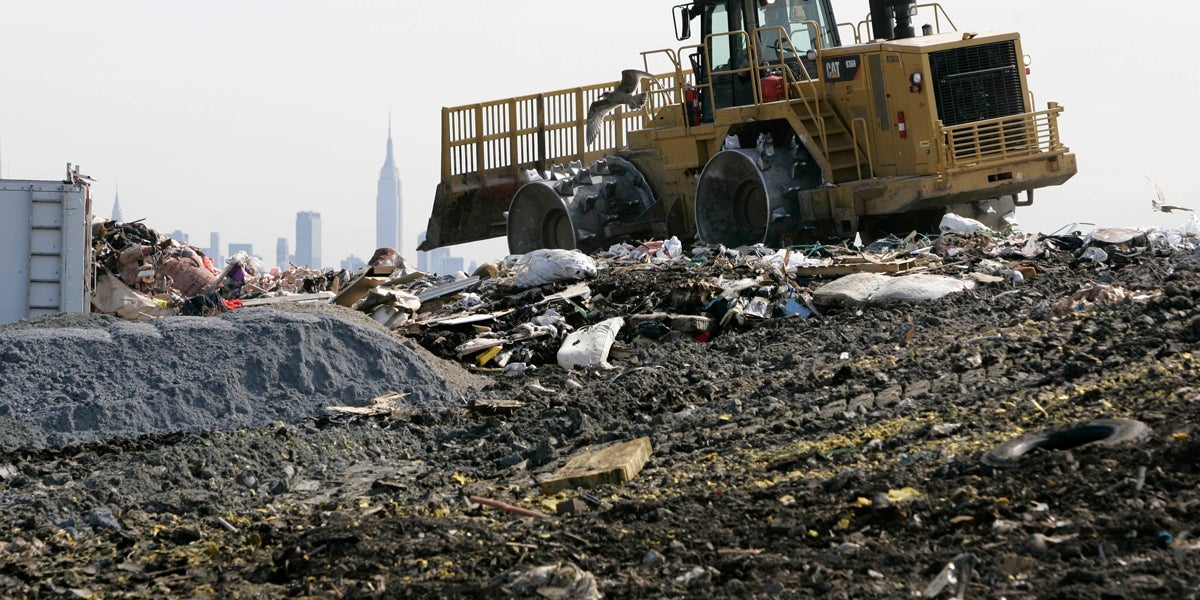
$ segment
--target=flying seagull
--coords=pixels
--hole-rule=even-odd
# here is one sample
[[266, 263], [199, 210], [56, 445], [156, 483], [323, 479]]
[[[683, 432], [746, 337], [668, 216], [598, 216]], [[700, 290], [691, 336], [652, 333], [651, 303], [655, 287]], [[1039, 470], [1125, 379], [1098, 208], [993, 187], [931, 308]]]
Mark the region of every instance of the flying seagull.
[[648, 97], [646, 93], [637, 93], [638, 87], [643, 80], [649, 80], [651, 84], [658, 85], [657, 79], [649, 73], [635, 69], [623, 70], [621, 82], [615, 89], [604, 93], [590, 105], [587, 116], [586, 135], [587, 144], [591, 145], [598, 134], [604, 118], [608, 114], [618, 107], [623, 105], [634, 110], [642, 109], [646, 102]]
[[1147, 177], [1147, 178], [1154, 186], [1156, 191], [1157, 199], [1152, 199], [1152, 207], [1154, 211], [1167, 213], [1169, 214], [1176, 210], [1192, 212], [1193, 209], [1165, 204], [1165, 195], [1157, 183]]

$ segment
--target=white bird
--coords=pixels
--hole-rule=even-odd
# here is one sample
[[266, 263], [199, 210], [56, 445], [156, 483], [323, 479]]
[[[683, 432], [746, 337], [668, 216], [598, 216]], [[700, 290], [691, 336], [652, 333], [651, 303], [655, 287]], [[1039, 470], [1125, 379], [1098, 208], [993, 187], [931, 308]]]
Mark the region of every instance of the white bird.
[[1156, 183], [1148, 177], [1147, 178], [1154, 186], [1156, 191], [1157, 199], [1152, 199], [1152, 207], [1154, 211], [1167, 213], [1169, 214], [1176, 210], [1192, 212], [1193, 209], [1165, 204], [1165, 195], [1157, 183]]
[[648, 80], [653, 85], [658, 85], [657, 79], [651, 74], [637, 69], [623, 70], [621, 81], [615, 89], [604, 93], [590, 105], [587, 116], [586, 135], [587, 144], [591, 145], [598, 134], [604, 118], [611, 112], [622, 105], [635, 110], [641, 109], [645, 104], [649, 95], [645, 93], [637, 93], [639, 86], [643, 80]]

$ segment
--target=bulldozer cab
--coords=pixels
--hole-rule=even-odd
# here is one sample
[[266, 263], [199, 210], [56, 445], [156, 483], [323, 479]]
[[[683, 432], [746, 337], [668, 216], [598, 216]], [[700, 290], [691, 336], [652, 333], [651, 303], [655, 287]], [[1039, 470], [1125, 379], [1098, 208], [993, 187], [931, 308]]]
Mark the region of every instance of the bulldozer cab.
[[[700, 97], [704, 122], [712, 122], [712, 110], [753, 104], [758, 80], [752, 76], [754, 61], [760, 66], [787, 68], [793, 81], [816, 79], [816, 62], [807, 56], [810, 51], [841, 44], [830, 0], [700, 0], [677, 11], [682, 21], [677, 29], [681, 41], [691, 36], [691, 20], [699, 18], [703, 42], [697, 51], [689, 56], [697, 87], [701, 88]], [[707, 97], [709, 88], [713, 97]]]

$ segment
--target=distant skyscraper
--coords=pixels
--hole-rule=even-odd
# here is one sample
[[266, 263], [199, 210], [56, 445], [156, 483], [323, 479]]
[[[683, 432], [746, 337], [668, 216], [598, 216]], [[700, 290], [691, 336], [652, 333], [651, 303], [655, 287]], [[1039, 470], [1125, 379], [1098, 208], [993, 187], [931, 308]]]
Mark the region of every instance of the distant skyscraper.
[[358, 256], [352, 255], [341, 261], [341, 269], [353, 272], [366, 267], [366, 261]]
[[314, 212], [298, 212], [296, 219], [296, 244], [295, 261], [298, 266], [305, 266], [315, 269], [322, 269], [321, 256], [321, 220], [320, 213]]
[[389, 115], [388, 135], [385, 161], [381, 169], [377, 187], [376, 228], [376, 248], [388, 247], [394, 249], [403, 256], [407, 251], [403, 244], [402, 227], [402, 204], [401, 185], [398, 169], [395, 165], [391, 132], [391, 120]]
[[442, 247], [433, 250], [429, 254], [429, 265], [431, 272], [440, 275], [449, 275], [463, 270], [464, 266], [464, 258], [452, 256], [448, 247]]
[[[212, 259], [215, 265], [220, 265], [224, 262], [220, 252], [220, 236], [219, 232], [210, 232], [210, 246], [206, 251], [207, 256]], [[223, 267], [217, 266], [218, 270]]]
[[111, 218], [112, 221], [120, 222], [124, 222], [124, 220], [121, 209], [119, 201], [119, 188], [114, 195], [114, 201]]
[[178, 229], [168, 234], [167, 233], [167, 237], [185, 244], [189, 244], [189, 235]]
[[249, 256], [255, 256], [253, 249], [253, 245], [248, 243], [230, 243], [228, 246], [228, 253], [231, 258], [239, 252], [244, 252]]
[[276, 266], [286, 270], [289, 266], [289, 246], [287, 238], [283, 237], [277, 238], [276, 257]]
[[[428, 252], [421, 251], [417, 251], [417, 267], [419, 271], [425, 272], [429, 272], [429, 259]], [[418, 237], [418, 246], [422, 245], [426, 239], [426, 231], [422, 231]]]

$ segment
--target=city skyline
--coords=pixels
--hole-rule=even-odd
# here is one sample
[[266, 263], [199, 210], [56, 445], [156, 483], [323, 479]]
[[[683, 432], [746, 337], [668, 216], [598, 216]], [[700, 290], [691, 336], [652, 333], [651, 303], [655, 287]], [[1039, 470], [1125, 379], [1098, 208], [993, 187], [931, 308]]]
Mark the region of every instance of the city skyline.
[[[331, 259], [374, 252], [374, 199], [379, 171], [378, 134], [383, 115], [393, 110], [394, 159], [403, 185], [404, 254], [412, 256], [417, 233], [425, 227], [441, 175], [441, 109], [617, 80], [623, 69], [643, 67], [642, 51], [699, 43], [675, 41], [671, 2], [613, 0], [601, 12], [570, 3], [555, 8], [560, 19], [588, 19], [590, 31], [609, 31], [603, 52], [568, 52], [581, 44], [578, 28], [540, 28], [537, 38], [512, 48], [513, 32], [533, 31], [528, 16], [546, 8], [543, 2], [482, 3], [453, 0], [412, 9], [406, 3], [217, 2], [198, 4], [119, 0], [105, 3], [66, 1], [10, 3], [5, 10], [6, 34], [0, 40], [0, 75], [11, 88], [0, 121], [5, 177], [56, 181], [69, 160], [95, 178], [92, 197], [110, 200], [120, 176], [121, 206], [127, 220], [141, 220], [163, 231], [220, 232], [227, 239], [253, 241], [257, 248], [272, 249], [278, 235], [287, 235], [299, 207], [322, 211], [325, 252]], [[1019, 31], [1038, 108], [1051, 101], [1062, 103], [1061, 136], [1079, 158], [1080, 173], [1064, 186], [1039, 190], [1034, 206], [1017, 210], [1023, 231], [1050, 233], [1077, 220], [1107, 226], [1180, 226], [1188, 216], [1151, 212], [1154, 179], [1171, 203], [1185, 206], [1200, 193], [1200, 183], [1190, 176], [1186, 141], [1200, 126], [1194, 119], [1180, 119], [1177, 134], [1164, 138], [1153, 128], [1114, 128], [1150, 107], [1158, 114], [1190, 114], [1190, 100], [1200, 93], [1200, 81], [1170, 44], [1189, 35], [1183, 19], [1162, 19], [1161, 11], [1128, 11], [1109, 1], [1081, 13], [1075, 4], [1014, 0], [1001, 4], [950, 0], [943, 5], [961, 31]], [[1126, 51], [1112, 52], [1111, 38], [1098, 35], [1102, 16], [1127, 16], [1129, 30], [1157, 33]], [[440, 58], [405, 64], [404, 76], [388, 76], [402, 57], [423, 55], [431, 39], [443, 39], [464, 27], [473, 31], [472, 43], [446, 47]], [[503, 238], [451, 250], [482, 262], [508, 254]], [[839, 22], [858, 22], [868, 11], [864, 0], [832, 0]], [[1134, 73], [1163, 87], [1106, 86], [1113, 73]], [[75, 81], [51, 73], [88, 73], [88, 94], [81, 96]], [[53, 44], [44, 44], [44, 24], [66, 28]], [[471, 65], [470, 77], [449, 74], [445, 64]], [[506, 52], [480, 52], [480, 48], [505, 47]]]

